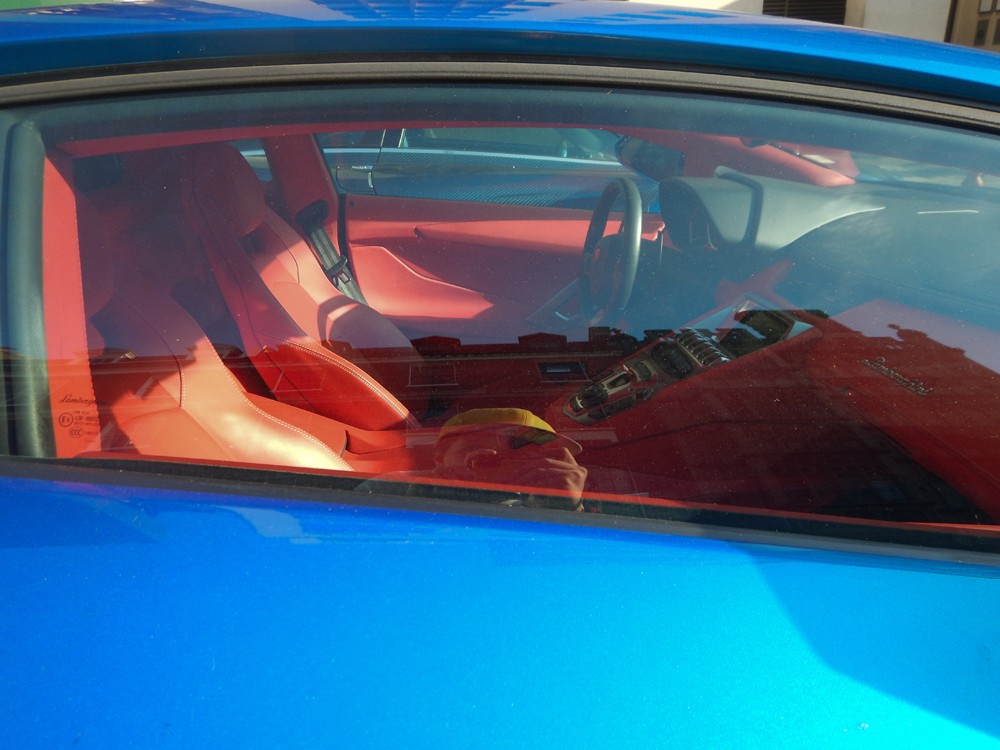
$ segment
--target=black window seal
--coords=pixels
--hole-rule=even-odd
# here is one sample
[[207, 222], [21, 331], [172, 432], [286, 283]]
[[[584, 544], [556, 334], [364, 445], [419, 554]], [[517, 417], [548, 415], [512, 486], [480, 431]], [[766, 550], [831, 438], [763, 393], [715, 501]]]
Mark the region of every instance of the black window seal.
[[4, 301], [0, 310], [4, 322], [2, 346], [5, 353], [4, 382], [8, 407], [4, 416], [7, 422], [8, 451], [23, 456], [50, 456], [56, 453], [50, 402], [42, 285], [42, 197], [45, 150], [40, 133], [29, 123], [22, 122], [10, 128], [5, 163], [3, 246], [2, 264]]
[[[629, 533], [695, 537], [742, 544], [767, 545], [773, 548], [844, 552], [877, 558], [925, 560], [959, 566], [958, 570], [976, 574], [969, 566], [983, 566], [994, 569], [1000, 578], [1000, 538], [940, 529], [871, 525], [857, 519], [830, 517], [783, 517], [720, 509], [657, 508], [645, 517], [503, 506], [496, 501], [509, 498], [511, 493], [476, 489], [474, 500], [465, 489], [441, 485], [421, 484], [422, 494], [402, 493], [407, 484], [372, 483], [364, 477], [170, 461], [84, 457], [69, 459], [0, 458], [0, 475], [17, 478], [223, 496], [230, 502], [240, 497], [277, 502], [330, 504], [521, 521]], [[585, 506], [592, 510], [599, 501], [585, 499]], [[368, 482], [363, 492], [356, 491], [361, 482]]]
[[776, 102], [803, 104], [889, 116], [900, 116], [954, 126], [992, 129], [1000, 125], [1000, 101], [990, 102], [953, 99], [899, 89], [764, 75], [751, 71], [705, 71], [686, 69], [636, 67], [633, 60], [616, 67], [614, 61], [588, 64], [462, 60], [443, 61], [418, 59], [402, 61], [298, 63], [108, 74], [84, 79], [79, 78], [4, 85], [0, 82], [0, 102], [12, 106], [86, 98], [221, 88], [333, 83], [437, 82], [442, 81], [632, 87], [755, 98]]
[[[11, 176], [8, 171], [11, 135], [16, 119], [0, 112], [0, 288], [6, 288], [8, 274], [6, 269], [8, 254], [8, 230], [10, 219], [7, 196], [11, 191]], [[5, 404], [13, 404], [13, 394], [9, 375], [11, 350], [7, 330], [7, 310], [5, 305], [0, 304], [0, 352], [2, 356], [0, 363], [0, 393]], [[9, 419], [8, 409], [2, 409], [0, 413], [0, 455], [7, 455], [11, 453], [13, 421]]]

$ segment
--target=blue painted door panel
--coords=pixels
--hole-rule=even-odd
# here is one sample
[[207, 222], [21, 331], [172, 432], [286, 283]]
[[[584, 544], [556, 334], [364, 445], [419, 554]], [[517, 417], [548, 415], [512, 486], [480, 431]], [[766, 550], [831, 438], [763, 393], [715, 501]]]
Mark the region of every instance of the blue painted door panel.
[[0, 482], [0, 661], [2, 668], [0, 747], [790, 747], [990, 747], [999, 744], [1000, 593], [995, 568], [892, 557], [735, 543], [703, 538], [362, 506], [270, 500], [146, 489], [5, 479]]

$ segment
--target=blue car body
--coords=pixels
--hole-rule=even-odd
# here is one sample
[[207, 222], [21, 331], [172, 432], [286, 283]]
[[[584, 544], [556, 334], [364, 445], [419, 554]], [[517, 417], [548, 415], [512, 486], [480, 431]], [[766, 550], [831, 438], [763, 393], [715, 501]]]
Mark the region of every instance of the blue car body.
[[994, 655], [1000, 612], [996, 567], [953, 555], [854, 545], [679, 524], [643, 531], [458, 514], [445, 507], [412, 510], [312, 492], [288, 499], [243, 495], [239, 486], [220, 484], [186, 491], [115, 482], [78, 472], [62, 481], [10, 477], [3, 485], [4, 744], [23, 747], [322, 746], [603, 746], [929, 747], [954, 742], [964, 747], [993, 747], [1000, 729], [993, 706], [999, 678]]
[[988, 54], [925, 42], [781, 18], [755, 17], [743, 14], [599, 2], [494, 2], [470, 3], [430, 2], [421, 4], [348, 2], [261, 6], [255, 4], [218, 6], [206, 3], [159, 0], [153, 3], [83, 5], [7, 12], [1, 15], [7, 51], [0, 66], [2, 76], [45, 76], [59, 70], [71, 76], [112, 66], [175, 67], [253, 59], [257, 61], [375, 59], [404, 55], [478, 54], [486, 58], [500, 56], [636, 61], [713, 69], [756, 70], [807, 78], [855, 82], [886, 89], [910, 89], [948, 97], [995, 101], [995, 61]]
[[[395, 497], [274, 481], [265, 473], [117, 467], [5, 458], [0, 485], [0, 744], [4, 747], [706, 747], [1000, 747], [1000, 571], [994, 535], [909, 531], [884, 535], [848, 522], [776, 530], [747, 517], [695, 516], [662, 521], [513, 512], [503, 507]], [[311, 3], [238, 6], [164, 1], [0, 12], [0, 98], [92, 95], [113, 75], [321, 61], [415, 61], [432, 57], [580, 62], [703, 71], [761, 71], [798, 81], [835, 80], [877, 96], [918, 93], [995, 111], [1000, 101], [1000, 60], [972, 51], [805, 23], [611, 2]]]

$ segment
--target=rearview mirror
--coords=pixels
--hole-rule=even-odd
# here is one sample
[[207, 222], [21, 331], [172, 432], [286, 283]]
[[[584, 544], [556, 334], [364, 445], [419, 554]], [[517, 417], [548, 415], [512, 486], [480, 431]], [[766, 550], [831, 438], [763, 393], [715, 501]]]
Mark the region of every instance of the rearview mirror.
[[684, 155], [681, 151], [632, 137], [625, 137], [617, 143], [616, 154], [621, 164], [637, 172], [658, 182], [668, 178], [683, 175]]

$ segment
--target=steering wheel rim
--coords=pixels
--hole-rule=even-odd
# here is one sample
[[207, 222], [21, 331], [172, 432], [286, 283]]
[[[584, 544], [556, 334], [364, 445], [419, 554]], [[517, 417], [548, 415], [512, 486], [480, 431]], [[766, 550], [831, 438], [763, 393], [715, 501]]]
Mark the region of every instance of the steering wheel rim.
[[[623, 177], [611, 181], [605, 188], [594, 207], [583, 248], [583, 265], [580, 276], [581, 286], [581, 310], [583, 318], [591, 325], [600, 325], [623, 313], [629, 302], [637, 274], [641, 246], [642, 206], [641, 195], [633, 182]], [[625, 204], [621, 226], [618, 233], [621, 244], [613, 265], [611, 286], [606, 300], [596, 301], [593, 294], [595, 275], [598, 271], [596, 259], [599, 244], [604, 236], [612, 207], [621, 195]]]

